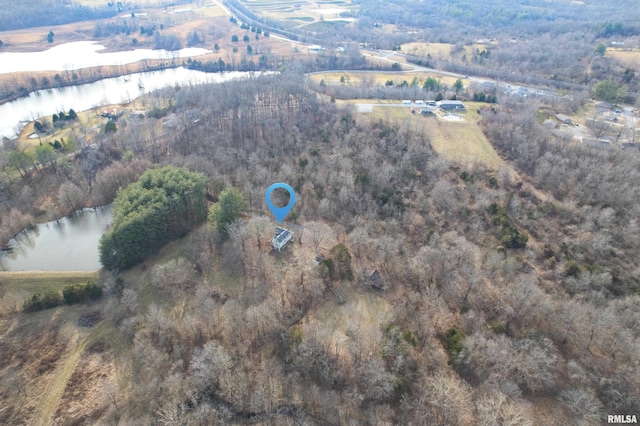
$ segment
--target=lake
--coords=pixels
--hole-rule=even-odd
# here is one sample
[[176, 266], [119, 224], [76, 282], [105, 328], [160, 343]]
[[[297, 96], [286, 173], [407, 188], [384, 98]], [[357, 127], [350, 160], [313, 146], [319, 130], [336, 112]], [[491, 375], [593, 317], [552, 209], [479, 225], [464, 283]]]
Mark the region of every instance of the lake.
[[13, 251], [0, 253], [0, 270], [17, 271], [93, 271], [101, 268], [98, 251], [99, 239], [105, 233], [112, 221], [113, 215], [111, 205], [94, 209], [85, 209], [76, 213], [72, 216], [55, 221], [36, 225], [34, 229], [22, 233], [17, 237], [9, 241], [9, 245], [14, 247]]
[[173, 59], [191, 57], [203, 55], [212, 51], [202, 48], [186, 48], [174, 51], [170, 51], [159, 49], [138, 49], [127, 51], [100, 53], [105, 47], [94, 41], [79, 41], [58, 45], [44, 51], [30, 52], [0, 52], [0, 74], [19, 72], [76, 70], [82, 68], [101, 66], [125, 65], [148, 59]]
[[14, 137], [26, 123], [37, 118], [72, 109], [77, 112], [104, 105], [113, 104], [127, 103], [145, 93], [167, 87], [178, 85], [183, 86], [210, 83], [218, 83], [236, 79], [247, 78], [255, 73], [248, 72], [205, 73], [180, 67], [156, 71], [130, 74], [124, 76], [104, 79], [97, 82], [55, 89], [39, 90], [17, 100], [0, 105], [0, 137]]

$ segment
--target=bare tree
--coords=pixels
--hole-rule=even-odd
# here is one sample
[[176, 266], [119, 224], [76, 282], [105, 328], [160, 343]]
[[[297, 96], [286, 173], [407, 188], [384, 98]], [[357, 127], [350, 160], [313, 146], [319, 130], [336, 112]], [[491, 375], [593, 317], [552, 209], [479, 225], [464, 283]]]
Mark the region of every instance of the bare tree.
[[575, 388], [573, 389], [565, 390], [560, 392], [559, 398], [569, 409], [573, 413], [575, 422], [580, 424], [591, 425], [600, 425], [604, 416], [602, 404], [593, 393], [593, 392], [583, 388]]
[[312, 240], [314, 247], [314, 252], [318, 254], [319, 247], [323, 240], [326, 236], [326, 231], [323, 225], [316, 222], [309, 222], [305, 227]]

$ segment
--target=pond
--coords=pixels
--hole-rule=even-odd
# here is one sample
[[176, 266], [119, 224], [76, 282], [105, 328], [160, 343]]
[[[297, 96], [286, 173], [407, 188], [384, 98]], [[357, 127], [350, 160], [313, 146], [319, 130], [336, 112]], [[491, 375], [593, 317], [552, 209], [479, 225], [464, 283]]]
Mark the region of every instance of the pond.
[[93, 41], [79, 41], [58, 45], [44, 51], [30, 52], [0, 52], [0, 74], [19, 72], [52, 71], [64, 71], [99, 66], [125, 65], [148, 59], [159, 59], [166, 60], [204, 55], [212, 51], [202, 48], [188, 48], [172, 51], [157, 49], [139, 49], [124, 51], [100, 53], [105, 47]]
[[245, 72], [205, 73], [181, 67], [156, 71], [130, 74], [119, 77], [103, 79], [93, 83], [65, 87], [57, 89], [39, 90], [17, 100], [0, 105], [0, 140], [3, 136], [14, 137], [26, 123], [37, 118], [72, 109], [77, 112], [104, 105], [127, 103], [143, 94], [166, 87], [178, 85], [183, 86], [208, 83], [216, 83], [250, 77], [253, 73]]
[[111, 204], [94, 209], [86, 209], [77, 212], [73, 215], [59, 220], [36, 225], [33, 229], [22, 233], [8, 243], [14, 250], [0, 253], [0, 270], [17, 271], [93, 271], [101, 268], [98, 250], [100, 237], [106, 232], [112, 221], [113, 216]]

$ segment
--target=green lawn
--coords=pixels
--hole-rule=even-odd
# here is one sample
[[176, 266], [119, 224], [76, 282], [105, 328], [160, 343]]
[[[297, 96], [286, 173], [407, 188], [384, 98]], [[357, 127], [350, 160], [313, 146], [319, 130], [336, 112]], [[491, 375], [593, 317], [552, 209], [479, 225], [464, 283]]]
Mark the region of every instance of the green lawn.
[[60, 291], [67, 286], [79, 284], [86, 284], [87, 282], [96, 280], [98, 276], [98, 272], [0, 272], [0, 290], [7, 291], [23, 290], [31, 294], [44, 293], [50, 290]]

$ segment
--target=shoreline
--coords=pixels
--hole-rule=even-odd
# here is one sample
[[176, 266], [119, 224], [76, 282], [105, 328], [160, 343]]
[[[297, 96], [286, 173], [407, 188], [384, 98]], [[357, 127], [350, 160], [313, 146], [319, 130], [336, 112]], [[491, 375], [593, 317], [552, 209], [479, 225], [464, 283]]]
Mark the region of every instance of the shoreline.
[[[0, 105], [12, 102], [28, 96], [38, 91], [45, 90], [52, 90], [66, 87], [70, 87], [93, 83], [110, 78], [115, 78], [137, 73], [159, 71], [181, 67], [186, 65], [185, 63], [157, 64], [143, 64], [140, 62], [132, 63], [132, 68], [126, 65], [122, 66], [107, 66], [84, 68], [80, 70], [82, 74], [87, 73], [92, 74], [75, 80], [62, 82], [45, 86], [39, 86], [25, 93], [23, 92], [10, 97], [0, 98]], [[23, 81], [34, 78], [54, 80], [54, 76], [61, 72], [51, 71], [41, 71], [37, 72], [25, 72], [0, 75], [0, 85], [10, 75], [12, 80], [17, 80], [21, 76]], [[64, 71], [65, 75], [70, 71]], [[162, 62], [159, 60], [153, 60], [157, 62]]]

